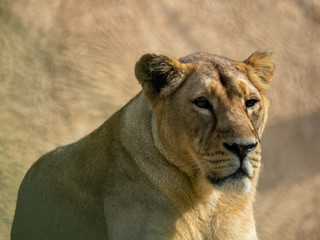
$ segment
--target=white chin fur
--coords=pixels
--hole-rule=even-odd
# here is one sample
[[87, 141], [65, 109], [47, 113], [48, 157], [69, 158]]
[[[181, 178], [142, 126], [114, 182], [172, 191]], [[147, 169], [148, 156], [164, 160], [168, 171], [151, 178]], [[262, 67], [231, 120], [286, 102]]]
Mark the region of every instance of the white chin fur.
[[218, 189], [226, 193], [245, 194], [246, 194], [251, 191], [252, 184], [250, 179], [246, 177], [241, 178], [243, 179], [229, 179], [225, 181], [225, 182], [218, 186], [216, 186]]

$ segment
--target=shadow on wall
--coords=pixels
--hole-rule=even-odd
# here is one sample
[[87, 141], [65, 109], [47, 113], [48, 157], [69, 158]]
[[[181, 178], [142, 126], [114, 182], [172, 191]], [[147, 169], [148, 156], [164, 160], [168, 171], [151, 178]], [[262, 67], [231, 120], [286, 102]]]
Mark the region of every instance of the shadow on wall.
[[305, 239], [318, 240], [320, 235], [320, 163], [319, 159], [320, 151], [320, 130], [319, 126], [320, 120], [320, 112], [317, 112], [304, 118], [299, 118], [290, 122], [286, 122], [267, 127], [263, 140], [263, 167], [255, 206], [257, 223], [257, 230], [261, 240], [288, 239]]
[[274, 187], [280, 184], [285, 184], [294, 182], [298, 182], [303, 179], [320, 173], [320, 163], [319, 159], [320, 153], [320, 111], [319, 111], [304, 118], [298, 118], [291, 121], [269, 126], [266, 129], [262, 141], [263, 146], [262, 159], [263, 165], [259, 187], [259, 190], [263, 190]]

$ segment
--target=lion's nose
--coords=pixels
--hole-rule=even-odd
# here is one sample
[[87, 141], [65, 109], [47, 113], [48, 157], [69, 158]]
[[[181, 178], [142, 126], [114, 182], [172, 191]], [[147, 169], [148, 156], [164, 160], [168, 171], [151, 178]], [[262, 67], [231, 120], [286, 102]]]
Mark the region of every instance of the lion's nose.
[[223, 143], [225, 144], [223, 144], [226, 149], [231, 152], [237, 155], [240, 159], [241, 160], [243, 160], [246, 155], [250, 152], [256, 148], [257, 144], [257, 142], [254, 143], [246, 144], [231, 143], [233, 144]]

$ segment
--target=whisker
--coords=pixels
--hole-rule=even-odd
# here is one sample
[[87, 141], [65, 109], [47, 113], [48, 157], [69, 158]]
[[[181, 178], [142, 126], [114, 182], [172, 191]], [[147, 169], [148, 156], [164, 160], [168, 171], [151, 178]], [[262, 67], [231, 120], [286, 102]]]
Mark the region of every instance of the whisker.
[[207, 160], [211, 163], [215, 163], [213, 164], [220, 163], [230, 161], [230, 159], [222, 159], [218, 160]]
[[206, 156], [210, 156], [221, 155], [225, 155], [225, 152], [221, 151], [215, 151], [217, 152], [206, 154], [203, 155]]

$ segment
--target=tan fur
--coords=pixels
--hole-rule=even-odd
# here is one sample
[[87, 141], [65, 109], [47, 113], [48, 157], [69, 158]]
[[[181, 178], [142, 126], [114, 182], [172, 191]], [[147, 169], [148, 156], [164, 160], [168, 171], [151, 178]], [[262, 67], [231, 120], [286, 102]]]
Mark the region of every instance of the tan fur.
[[[223, 240], [240, 239], [257, 239], [252, 206], [260, 165], [260, 139], [266, 120], [267, 100], [264, 95], [265, 89], [271, 78], [274, 66], [269, 53], [256, 53], [242, 63], [206, 53], [197, 53], [177, 60], [169, 56], [152, 54], [144, 55], [136, 64], [135, 73], [144, 90], [94, 132], [73, 144], [59, 148], [39, 159], [28, 172], [20, 188], [16, 211], [12, 231], [12, 239], [187, 239], [219, 239]], [[224, 144], [243, 144], [257, 143], [256, 147], [241, 159]], [[246, 101], [254, 98], [259, 101], [252, 107], [246, 107]], [[239, 169], [244, 169], [247, 175], [232, 177]]]

